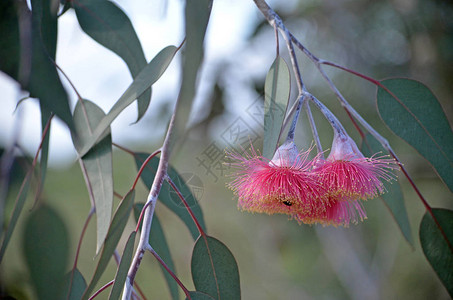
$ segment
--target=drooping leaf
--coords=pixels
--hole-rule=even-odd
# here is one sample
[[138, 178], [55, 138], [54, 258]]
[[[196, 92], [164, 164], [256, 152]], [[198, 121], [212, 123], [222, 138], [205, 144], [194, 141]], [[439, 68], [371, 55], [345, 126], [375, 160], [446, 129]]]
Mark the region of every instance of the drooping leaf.
[[[167, 243], [163, 229], [160, 223], [159, 219], [156, 214], [154, 214], [152, 223], [150, 231], [149, 240], [151, 246], [155, 250], [170, 269], [176, 274], [175, 267], [170, 251], [169, 247]], [[162, 271], [165, 279], [170, 290], [171, 298], [175, 300], [179, 299], [179, 288], [176, 282], [172, 277], [161, 264], [160, 266]], [[144, 203], [134, 204], [134, 213], [135, 219], [137, 222], [144, 205]]]
[[211, 10], [212, 4], [212, 0], [199, 0], [201, 1], [187, 0], [185, 8], [185, 32], [186, 36], [185, 49], [182, 64], [182, 83], [175, 109], [174, 126], [174, 132], [170, 141], [169, 148], [171, 150], [175, 142], [183, 136], [189, 116], [191, 111], [192, 103], [196, 93], [198, 71], [203, 59], [204, 53], [204, 39]]
[[[81, 27], [90, 37], [122, 58], [127, 65], [134, 79], [147, 64], [147, 62], [142, 47], [133, 26], [127, 15], [113, 2], [106, 0], [80, 0], [76, 1], [71, 1], [76, 12], [78, 21]], [[147, 89], [142, 95], [138, 97], [138, 116], [137, 121], [143, 116], [150, 103], [151, 89]]]
[[[53, 112], [66, 123], [72, 131], [74, 128], [66, 92], [62, 85], [55, 65], [54, 65], [56, 53], [57, 31], [57, 10], [52, 0], [32, 0], [32, 31], [31, 72], [29, 80], [25, 79], [25, 88], [30, 91], [30, 96], [39, 99], [41, 106], [46, 107], [48, 111]], [[31, 51], [24, 46], [23, 51]]]
[[[189, 294], [191, 298], [191, 300], [213, 300], [214, 298], [204, 293], [196, 291], [190, 291]], [[188, 299], [187, 297], [186, 299]]]
[[[448, 291], [451, 297], [453, 297], [453, 225], [453, 211], [445, 209], [431, 209], [438, 223], [438, 225], [427, 211], [425, 214], [420, 225], [420, 230], [419, 232], [421, 245], [424, 253], [427, 259], [437, 274]], [[439, 225], [442, 229], [444, 234], [439, 230]]]
[[[65, 275], [64, 280], [64, 285], [60, 296], [59, 299], [77, 300], [81, 299], [82, 296], [87, 286], [86, 282], [83, 276], [77, 268], [73, 270], [75, 271], [73, 276], [71, 271]], [[71, 276], [72, 278], [72, 283], [71, 280]]]
[[0, 251], [0, 264], [2, 261], [4, 256], [9, 242], [16, 225], [19, 217], [21, 213], [26, 200], [30, 185], [30, 181], [34, 170], [29, 170], [24, 178], [17, 197], [15, 205], [13, 210], [12, 215], [5, 233]]
[[[41, 155], [40, 160], [40, 173], [38, 193], [40, 193], [44, 186], [45, 179], [47, 170], [48, 160], [49, 146], [50, 138], [50, 123], [47, 122], [51, 122], [52, 114], [51, 112], [47, 111], [47, 109], [41, 105], [41, 115], [42, 137]], [[46, 126], [49, 126], [47, 133], [43, 132], [45, 131]]]
[[[414, 241], [412, 236], [412, 232], [408, 217], [407, 211], [405, 206], [404, 199], [399, 182], [389, 182], [385, 181], [383, 182], [386, 192], [380, 196], [388, 208], [394, 219], [398, 225], [404, 237], [410, 245], [414, 246]], [[383, 154], [387, 152], [378, 141], [371, 135], [367, 134], [364, 140], [362, 147], [362, 152], [366, 157], [370, 157], [377, 153]], [[394, 176], [396, 177], [393, 171]]]
[[111, 123], [117, 116], [149, 87], [157, 81], [167, 68], [179, 48], [172, 46], [168, 46], [159, 52], [145, 67], [135, 78], [131, 84], [123, 94], [117, 101], [108, 113], [99, 123], [96, 129], [93, 130], [92, 137], [84, 143], [83, 147], [78, 151], [80, 156], [85, 155], [101, 136]]
[[288, 67], [284, 59], [279, 56], [277, 56], [270, 69], [266, 77], [265, 84], [264, 116], [264, 131], [263, 152], [263, 156], [271, 160], [277, 147], [277, 145], [282, 129], [283, 121], [285, 117], [290, 93], [290, 75]]
[[[170, 185], [165, 181], [162, 186], [158, 199], [177, 215], [186, 225], [195, 241], [199, 235], [198, 229], [184, 205], [177, 195], [174, 192]], [[203, 214], [200, 206], [199, 206], [196, 198], [192, 192], [191, 188], [186, 184], [184, 180], [173, 167], [169, 166], [168, 169], [168, 174], [185, 198], [202, 228], [206, 230]], [[148, 164], [142, 173], [141, 178], [149, 190], [152, 185], [159, 163], [159, 157], [154, 157]], [[144, 153], [136, 153], [135, 158], [137, 167], [139, 169], [149, 155]]]
[[111, 258], [125, 228], [126, 224], [131, 212], [135, 194], [135, 190], [130, 190], [126, 195], [121, 202], [114, 215], [107, 234], [95, 272], [86, 290], [85, 291], [82, 299], [88, 299], [88, 298], [105, 270]]
[[443, 181], [444, 181], [451, 191], [453, 191], [453, 153], [453, 132], [442, 108], [435, 96], [426, 86], [419, 82], [412, 80], [399, 78], [384, 80], [381, 82], [392, 94], [380, 87], [377, 93], [377, 103], [380, 116], [389, 128], [413, 147], [431, 163]]
[[[98, 253], [106, 237], [111, 218], [113, 203], [113, 177], [112, 154], [112, 142], [109, 128], [108, 127], [107, 135], [86, 154], [82, 158], [82, 162], [86, 172], [88, 181], [87, 187], [89, 191], [89, 195], [95, 204], [97, 221], [97, 245], [96, 252]], [[101, 108], [92, 102], [84, 99], [83, 102], [79, 101], [76, 106], [74, 112], [74, 120], [77, 136], [73, 136], [73, 141], [76, 148], [79, 151], [84, 143], [92, 138], [91, 132], [99, 123], [105, 115]]]
[[192, 277], [196, 290], [207, 294], [211, 296], [215, 299], [221, 299], [225, 300], [232, 299], [241, 299], [239, 273], [236, 261], [233, 255], [227, 247], [221, 241], [209, 236], [200, 236], [196, 242], [193, 250], [191, 266]]
[[20, 37], [19, 26], [18, 7], [14, 0], [5, 0], [0, 2], [0, 32], [3, 32], [0, 36], [0, 70], [7, 74], [17, 81], [19, 81], [20, 53], [21, 55], [20, 46]]
[[23, 253], [28, 268], [30, 272], [30, 276], [39, 299], [58, 299], [59, 293], [63, 287], [65, 271], [69, 257], [69, 246], [68, 233], [65, 225], [62, 219], [53, 208], [44, 205], [31, 212], [25, 224], [25, 229], [23, 237]]
[[113, 286], [110, 293], [109, 300], [119, 299], [121, 295], [130, 265], [132, 260], [135, 240], [136, 233], [134, 230], [130, 235], [126, 244], [120, 263], [118, 267]]

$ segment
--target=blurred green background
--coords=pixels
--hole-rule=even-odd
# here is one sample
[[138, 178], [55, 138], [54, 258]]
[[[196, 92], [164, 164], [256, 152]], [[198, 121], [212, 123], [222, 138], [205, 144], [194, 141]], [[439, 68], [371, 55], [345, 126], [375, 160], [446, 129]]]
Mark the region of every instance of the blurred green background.
[[[300, 225], [284, 216], [271, 216], [238, 212], [233, 194], [224, 185], [230, 178], [221, 175], [219, 169], [212, 169], [217, 178], [200, 164], [200, 159], [213, 143], [220, 149], [230, 147], [227, 129], [234, 127], [239, 117], [250, 131], [246, 138], [258, 137], [256, 144], [260, 143], [260, 126], [247, 110], [262, 102], [264, 78], [275, 54], [275, 44], [272, 29], [258, 16], [251, 24], [247, 41], [237, 52], [215, 64], [211, 83], [189, 132], [172, 157], [172, 164], [182, 173], [195, 174], [201, 181], [199, 202], [202, 207], [209, 234], [222, 240], [235, 255], [239, 266], [243, 299], [449, 299], [447, 293], [421, 251], [418, 239], [418, 228], [425, 209], [402, 173], [398, 174], [410, 220], [415, 242], [414, 249], [407, 244], [381, 199], [373, 199], [364, 204], [369, 218], [362, 223], [345, 228]], [[375, 78], [408, 77], [422, 81], [430, 87], [441, 103], [451, 124], [452, 120], [453, 63], [453, 5], [451, 1], [404, 0], [382, 1], [360, 0], [270, 2], [290, 30], [315, 54]], [[438, 178], [429, 164], [415, 151], [387, 130], [380, 120], [375, 108], [375, 86], [338, 70], [329, 70], [329, 74], [343, 94], [358, 111], [389, 140], [420, 190], [432, 207], [453, 208], [452, 194]], [[67, 169], [49, 170], [43, 195], [44, 201], [56, 208], [66, 222], [72, 249], [69, 269], [72, 264], [79, 236], [89, 209], [88, 195], [78, 163]], [[34, 198], [30, 195], [1, 266], [1, 282], [6, 293], [19, 299], [34, 299], [22, 251], [23, 223], [32, 208]], [[181, 221], [161, 204], [156, 209], [165, 231], [176, 266], [176, 272], [186, 286], [191, 289], [190, 262], [193, 240]], [[359, 136], [329, 89], [310, 62], [300, 54], [304, 80], [310, 91], [327, 105], [342, 120], [349, 133], [360, 143]], [[169, 299], [169, 293], [157, 263], [150, 255], [146, 255], [138, 274], [137, 281], [149, 299]], [[115, 191], [123, 196], [128, 191], [136, 175], [135, 163], [130, 155], [117, 149], [114, 153], [114, 169]], [[78, 266], [88, 281], [96, 265], [95, 248], [95, 222], [93, 218], [83, 242]], [[165, 128], [173, 103], [165, 102], [162, 106], [153, 108], [147, 121], [151, 127]], [[23, 175], [20, 171], [24, 164], [19, 163], [8, 196], [5, 208], [5, 226], [9, 218]], [[329, 126], [318, 112], [314, 111], [324, 147], [329, 149], [332, 135]], [[312, 143], [305, 116], [300, 122], [296, 141], [302, 149]], [[154, 151], [160, 144], [146, 144], [142, 141], [124, 146], [135, 151]], [[116, 269], [113, 259], [98, 286], [111, 280]], [[140, 183], [136, 200], [146, 200], [147, 190]], [[126, 233], [135, 227], [131, 217]], [[288, 61], [286, 50], [282, 45], [281, 54]], [[109, 293], [103, 293], [97, 299], [106, 299]]]

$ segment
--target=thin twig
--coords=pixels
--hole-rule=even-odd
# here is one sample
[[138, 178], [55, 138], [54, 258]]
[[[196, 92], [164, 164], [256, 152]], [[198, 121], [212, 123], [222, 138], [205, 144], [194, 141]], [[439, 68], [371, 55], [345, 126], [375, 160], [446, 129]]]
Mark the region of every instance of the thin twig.
[[145, 168], [152, 158], [161, 152], [161, 149], [159, 149], [157, 150], [148, 156], [148, 157], [143, 163], [136, 177], [132, 187], [131, 189], [135, 189], [137, 183], [140, 178], [141, 175]]
[[106, 289], [110, 286], [114, 284], [114, 280], [112, 280], [103, 286], [87, 300], [91, 300], [93, 299]]
[[192, 210], [183, 196], [177, 187], [169, 176], [167, 174], [166, 179], [167, 181], [177, 194], [180, 199], [184, 205], [188, 212], [192, 218], [197, 228], [202, 236], [206, 236], [206, 234], [201, 226], [199, 222], [195, 216]]
[[133, 152], [133, 151], [126, 148], [122, 146], [112, 142], [112, 145], [120, 149], [121, 150], [130, 154], [133, 156], [137, 155]]
[[147, 249], [158, 261], [166, 270], [170, 275], [177, 283], [181, 288], [186, 296], [186, 298], [190, 300], [191, 298], [189, 292], [189, 291], [174, 273], [167, 265], [162, 259], [155, 251], [150, 245], [149, 245]]

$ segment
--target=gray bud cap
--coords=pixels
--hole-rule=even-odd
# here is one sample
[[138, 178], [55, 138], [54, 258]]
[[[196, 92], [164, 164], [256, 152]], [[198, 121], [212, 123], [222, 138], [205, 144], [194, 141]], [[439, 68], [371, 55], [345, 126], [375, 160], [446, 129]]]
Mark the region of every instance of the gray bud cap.
[[290, 167], [295, 165], [298, 159], [299, 153], [298, 149], [293, 141], [289, 141], [291, 142], [286, 142], [277, 149], [271, 161], [274, 165], [286, 167]]

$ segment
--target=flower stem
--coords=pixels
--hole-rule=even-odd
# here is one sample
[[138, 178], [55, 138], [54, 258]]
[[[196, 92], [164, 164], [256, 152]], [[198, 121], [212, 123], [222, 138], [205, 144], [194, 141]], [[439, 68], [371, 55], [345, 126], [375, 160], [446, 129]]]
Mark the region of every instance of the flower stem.
[[290, 129], [289, 129], [287, 137], [286, 142], [290, 142], [294, 141], [295, 131], [295, 130], [300, 113], [301, 108], [305, 97], [301, 95], [297, 100], [298, 102], [297, 106]]
[[321, 153], [321, 157], [325, 156], [324, 155], [320, 141], [317, 129], [314, 121], [313, 116], [311, 111], [309, 102], [307, 100], [306, 105], [306, 110], [310, 125], [312, 132], [313, 138], [314, 138], [318, 153]]

